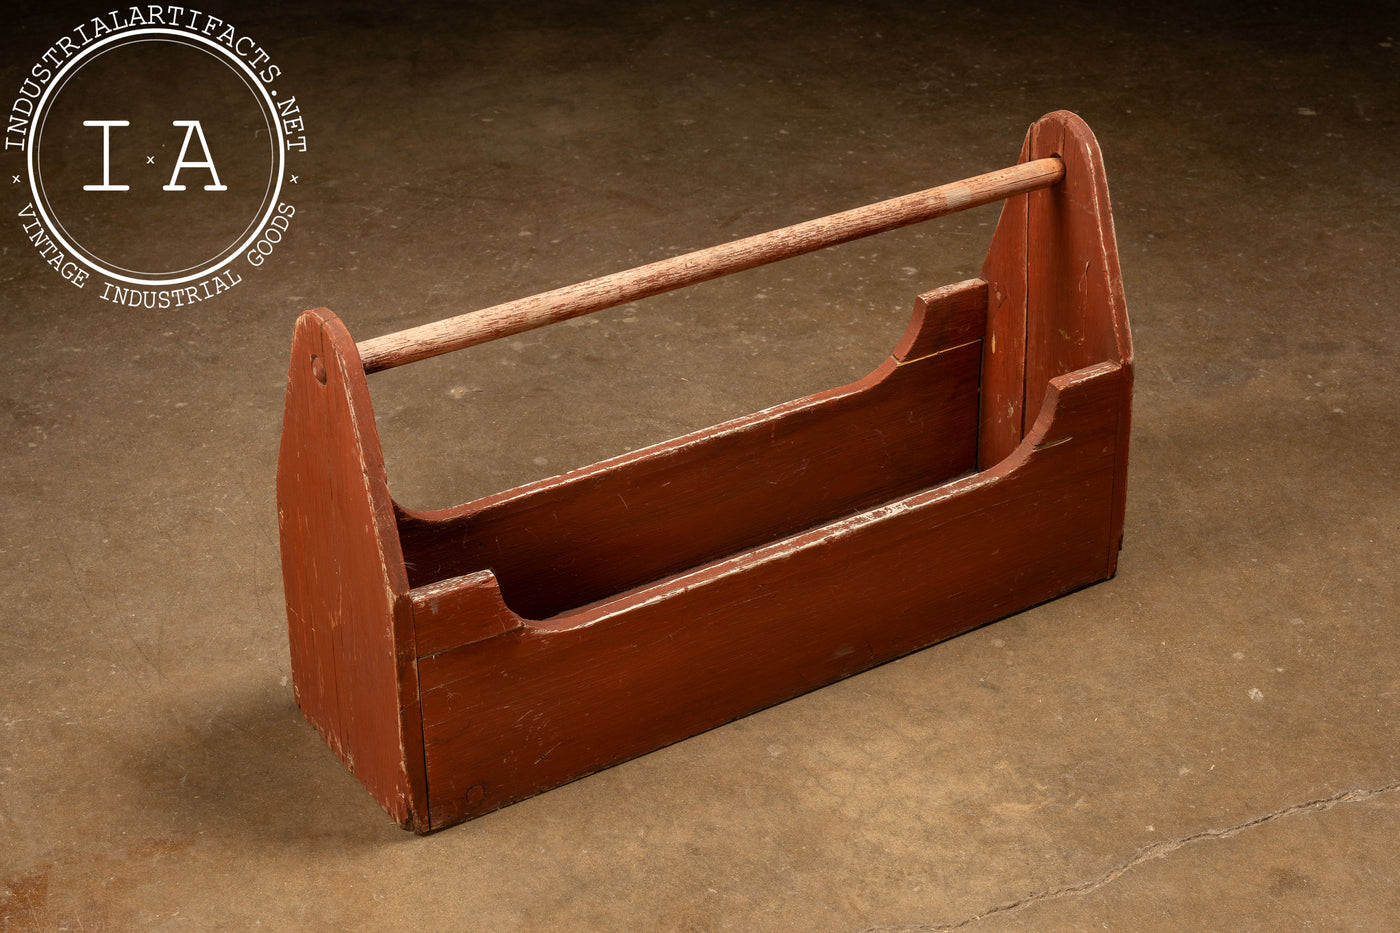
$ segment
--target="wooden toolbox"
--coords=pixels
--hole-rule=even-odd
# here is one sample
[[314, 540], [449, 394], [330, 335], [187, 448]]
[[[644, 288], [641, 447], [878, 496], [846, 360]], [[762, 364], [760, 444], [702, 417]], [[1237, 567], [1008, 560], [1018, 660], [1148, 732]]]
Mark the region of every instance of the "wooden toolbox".
[[[359, 344], [327, 309], [305, 312], [295, 326], [277, 481], [283, 567], [296, 702], [338, 755], [400, 825], [424, 833], [488, 812], [1113, 575], [1123, 527], [1133, 359], [1106, 184], [1098, 144], [1079, 117], [1057, 111], [1032, 124], [1016, 166]], [[980, 277], [918, 295], [911, 323], [883, 364], [857, 382], [455, 508], [415, 512], [395, 504], [388, 486], [365, 374], [814, 249], [999, 199], [1005, 201]]]

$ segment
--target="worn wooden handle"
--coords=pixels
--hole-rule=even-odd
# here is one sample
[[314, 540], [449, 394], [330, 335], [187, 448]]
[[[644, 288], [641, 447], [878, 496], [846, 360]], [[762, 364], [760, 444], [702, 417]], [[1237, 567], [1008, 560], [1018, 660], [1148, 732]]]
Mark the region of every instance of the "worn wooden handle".
[[1062, 160], [1053, 157], [1031, 161], [963, 180], [808, 221], [424, 325], [378, 337], [356, 344], [366, 373], [372, 373], [510, 335], [845, 242], [1004, 199], [1055, 184], [1065, 176]]

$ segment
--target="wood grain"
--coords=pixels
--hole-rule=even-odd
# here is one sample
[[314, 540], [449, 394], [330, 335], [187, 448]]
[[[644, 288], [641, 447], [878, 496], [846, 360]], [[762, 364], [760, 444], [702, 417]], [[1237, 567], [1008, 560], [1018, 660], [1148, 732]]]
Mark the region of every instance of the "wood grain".
[[646, 297], [999, 200], [1059, 182], [1064, 170], [1058, 159], [1050, 158], [1015, 166], [783, 228], [462, 315], [365, 341], [358, 348], [366, 371], [370, 373], [439, 355]]

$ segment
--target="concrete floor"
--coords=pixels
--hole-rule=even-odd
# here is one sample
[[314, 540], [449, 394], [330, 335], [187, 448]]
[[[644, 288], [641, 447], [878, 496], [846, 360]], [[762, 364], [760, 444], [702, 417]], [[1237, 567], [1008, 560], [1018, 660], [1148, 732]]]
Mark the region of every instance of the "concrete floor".
[[[1395, 13], [1282, 4], [1226, 13], [1227, 4], [1069, 6], [685, 3], [543, 7], [235, 4], [227, 16], [273, 54], [306, 112], [309, 147], [295, 191], [296, 226], [269, 266], [217, 300], [176, 311], [131, 310], [75, 291], [46, 267], [11, 219], [1, 235], [0, 503], [2, 507], [0, 606], [0, 929], [917, 931], [1390, 929], [1400, 925], [1400, 585], [1400, 319], [1399, 26]], [[425, 839], [398, 830], [335, 759], [293, 706], [272, 487], [291, 325], [303, 307], [329, 305], [362, 338], [1011, 163], [1031, 120], [1061, 107], [1079, 112], [1098, 133], [1108, 168], [1138, 362], [1126, 542], [1117, 578], [583, 781]], [[997, 213], [990, 207], [375, 377], [372, 384], [394, 492], [408, 505], [454, 504], [863, 374], [894, 344], [916, 292], [975, 274]], [[47, 2], [10, 18], [0, 88], [12, 89], [52, 39], [106, 6]]]

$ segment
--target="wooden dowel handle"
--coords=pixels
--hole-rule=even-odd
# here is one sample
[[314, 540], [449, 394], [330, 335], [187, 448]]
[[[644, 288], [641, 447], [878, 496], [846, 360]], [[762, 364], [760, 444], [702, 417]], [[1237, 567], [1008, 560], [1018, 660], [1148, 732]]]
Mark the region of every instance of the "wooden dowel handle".
[[749, 237], [361, 342], [356, 345], [367, 373], [384, 370], [632, 301], [896, 228], [1012, 197], [1059, 182], [1065, 173], [1062, 161], [1052, 156]]

